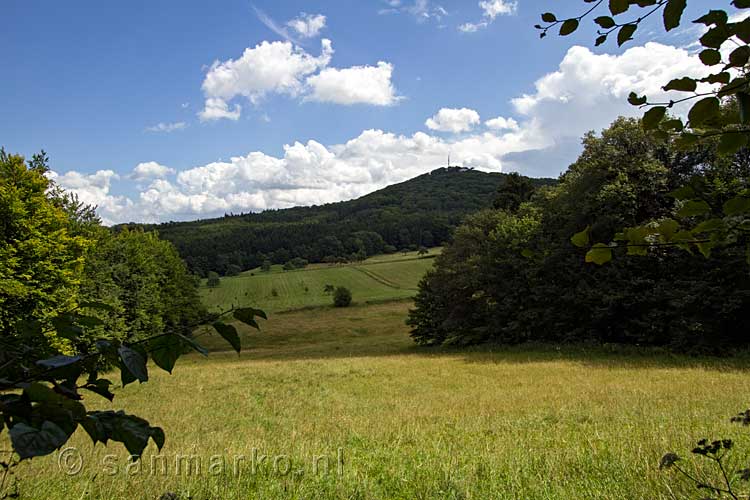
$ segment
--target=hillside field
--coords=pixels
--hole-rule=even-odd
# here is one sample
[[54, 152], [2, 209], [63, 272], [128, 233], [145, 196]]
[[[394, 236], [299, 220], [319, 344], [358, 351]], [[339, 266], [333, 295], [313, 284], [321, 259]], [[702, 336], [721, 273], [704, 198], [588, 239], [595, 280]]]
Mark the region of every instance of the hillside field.
[[202, 287], [200, 292], [204, 303], [213, 311], [229, 309], [232, 305], [260, 307], [270, 313], [332, 304], [332, 296], [323, 292], [325, 285], [344, 286], [352, 291], [354, 303], [369, 303], [410, 298], [416, 293], [419, 280], [432, 265], [435, 255], [440, 252], [440, 248], [433, 248], [427, 256], [419, 256], [414, 252], [375, 256], [357, 264], [315, 264], [300, 270], [284, 271], [281, 266], [273, 266], [270, 272], [263, 272], [258, 268], [234, 277], [223, 277], [218, 288]]
[[[696, 489], [657, 467], [660, 457], [669, 450], [686, 456], [699, 438], [729, 437], [737, 441], [736, 463], [747, 463], [748, 430], [729, 423], [727, 418], [746, 407], [747, 358], [726, 360], [569, 348], [486, 348], [461, 351], [415, 348], [403, 321], [410, 304], [409, 300], [341, 309], [323, 308], [271, 315], [260, 332], [242, 328], [243, 353], [213, 352], [207, 359], [195, 354], [180, 360], [172, 376], [152, 368], [152, 381], [116, 390], [114, 404], [86, 395], [87, 401], [100, 408], [125, 408], [164, 428], [168, 439], [160, 456], [151, 443], [138, 468], [127, 469], [126, 453], [120, 444], [92, 447], [88, 436], [80, 429], [69, 444], [81, 452], [82, 471], [69, 477], [59, 469], [70, 465], [57, 454], [23, 463], [17, 474], [26, 499], [156, 500], [165, 492], [174, 492], [179, 500], [234, 499], [525, 499], [653, 499], [694, 498]], [[203, 341], [215, 350], [226, 347], [213, 336]]]

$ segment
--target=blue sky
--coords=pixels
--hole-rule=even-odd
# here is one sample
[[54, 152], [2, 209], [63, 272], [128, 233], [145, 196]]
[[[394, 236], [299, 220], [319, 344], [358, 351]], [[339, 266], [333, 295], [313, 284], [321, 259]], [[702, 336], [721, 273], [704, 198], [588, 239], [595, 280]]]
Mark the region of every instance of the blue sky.
[[[620, 50], [612, 43], [593, 50], [594, 28], [588, 23], [573, 37], [540, 39], [534, 28], [540, 12], [566, 10], [553, 0], [462, 0], [254, 1], [231, 0], [206, 2], [180, 0], [109, 2], [79, 0], [71, 2], [5, 0], [0, 7], [4, 27], [0, 34], [0, 54], [7, 70], [0, 82], [0, 100], [5, 118], [0, 121], [0, 144], [10, 151], [28, 155], [45, 148], [59, 183], [99, 207], [105, 222], [179, 220], [352, 198], [444, 165], [448, 151], [458, 163], [488, 171], [515, 170], [534, 176], [557, 176], [576, 157], [581, 133], [603, 127], [621, 113], [634, 113], [623, 101], [630, 89], [656, 92], [671, 76], [698, 70], [688, 45], [697, 37], [693, 28], [661, 36], [657, 19], [641, 28], [641, 38]], [[687, 16], [692, 19], [713, 2], [693, 2]], [[571, 15], [584, 3], [564, 2]]]

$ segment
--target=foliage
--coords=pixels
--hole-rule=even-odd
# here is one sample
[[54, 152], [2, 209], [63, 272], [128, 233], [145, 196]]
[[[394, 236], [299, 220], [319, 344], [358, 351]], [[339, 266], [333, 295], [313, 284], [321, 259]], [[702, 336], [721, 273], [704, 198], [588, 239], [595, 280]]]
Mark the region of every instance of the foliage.
[[[680, 97], [675, 97], [664, 103], [649, 101], [648, 97], [631, 93], [628, 100], [633, 106], [650, 107], [643, 117], [643, 128], [653, 131], [657, 137], [666, 138], [673, 133], [679, 135], [679, 145], [688, 147], [703, 139], [720, 136], [719, 151], [726, 154], [734, 153], [749, 144], [750, 130], [750, 81], [746, 72], [750, 58], [750, 16], [735, 23], [733, 13], [723, 9], [713, 9], [693, 22], [707, 27], [699, 42], [702, 47], [699, 60], [706, 66], [706, 74], [703, 78], [682, 77], [665, 83], [663, 90], [682, 93]], [[606, 4], [610, 11], [592, 19], [598, 26], [596, 45], [604, 44], [610, 35], [616, 32], [617, 43], [621, 46], [632, 39], [641, 23], [650, 16], [661, 11], [664, 29], [668, 32], [680, 27], [688, 0], [609, 0]], [[536, 26], [543, 38], [549, 30], [559, 26], [559, 35], [566, 36], [576, 31], [583, 19], [604, 10], [604, 0], [583, 0], [594, 5], [578, 16], [562, 19], [550, 12], [542, 14], [543, 25]], [[668, 110], [683, 102], [690, 102], [692, 106], [688, 114], [688, 121], [667, 117]], [[721, 113], [722, 99], [734, 98], [738, 107], [738, 113]], [[739, 10], [750, 8], [749, 0], [733, 0], [727, 3]], [[733, 42], [732, 50], [725, 56], [721, 50], [727, 41]]]
[[[716, 153], [716, 143], [706, 142], [684, 152], [671, 141], [649, 136], [636, 120], [619, 119], [599, 136], [588, 134], [584, 139], [584, 151], [554, 187], [540, 190], [515, 213], [503, 210], [483, 212], [468, 218], [422, 282], [409, 320], [414, 340], [423, 344], [467, 344], [483, 342], [519, 343], [532, 341], [616, 343], [667, 346], [673, 349], [719, 353], [749, 345], [741, 326], [750, 309], [750, 275], [736, 272], [746, 259], [744, 249], [716, 249], [712, 261], [666, 246], [636, 259], [622, 259], [604, 267], [587, 265], [575, 244], [613, 240], [621, 228], [672, 218], [682, 207], [669, 195], [688, 178], [699, 176], [714, 206], [719, 207], [747, 189], [750, 176], [737, 174], [747, 167], [743, 150], [731, 161]], [[598, 246], [590, 250], [588, 261], [596, 262], [611, 248]], [[675, 227], [665, 223], [662, 231]]]
[[[265, 211], [261, 213], [230, 216], [219, 219], [147, 226], [175, 245], [193, 273], [206, 277], [210, 270], [224, 275], [231, 264], [246, 270], [259, 266], [264, 271], [270, 270], [271, 264], [284, 264], [297, 257], [313, 263], [359, 261], [369, 256], [394, 252], [398, 249], [438, 246], [449, 239], [451, 233], [465, 215], [491, 205], [497, 189], [506, 179], [506, 174], [493, 174], [455, 168], [439, 169], [406, 182], [388, 187], [355, 200], [318, 206]], [[554, 183], [549, 179], [537, 179], [530, 181], [536, 186]]]
[[[683, 459], [674, 452], [665, 453], [660, 461], [659, 467], [661, 470], [670, 469], [676, 471], [699, 490], [704, 490], [710, 493], [713, 497], [705, 497], [715, 499], [730, 498], [736, 500], [747, 497], [747, 493], [743, 494], [739, 493], [736, 483], [738, 480], [747, 483], [750, 479], [750, 468], [745, 467], [741, 468], [735, 466], [737, 462], [728, 457], [735, 448], [734, 443], [731, 439], [722, 439], [710, 441], [702, 438], [691, 451], [692, 455], [705, 458], [716, 470], [716, 480], [710, 480], [708, 472], [691, 473], [679, 464]], [[750, 409], [732, 417], [731, 421], [746, 426], [750, 424]]]
[[[123, 411], [87, 409], [82, 394], [83, 390], [113, 400], [112, 381], [99, 375], [113, 367], [119, 368], [121, 385], [149, 381], [147, 362], [150, 357], [158, 367], [170, 372], [183, 351], [190, 348], [206, 353], [192, 335], [194, 327], [209, 318], [198, 301], [197, 285], [171, 244], [141, 230], [123, 231], [115, 235], [100, 226], [91, 212], [51, 183], [47, 177], [46, 155], [37, 155], [25, 166], [23, 158], [0, 153], [0, 209], [3, 215], [3, 231], [0, 235], [2, 319], [0, 326], [0, 432], [7, 430], [12, 448], [20, 461], [49, 454], [64, 445], [80, 425], [94, 442], [122, 441], [130, 455], [138, 459], [151, 439], [160, 450], [166, 438], [162, 429]], [[221, 321], [221, 315], [210, 315], [215, 330], [239, 353], [239, 338], [234, 327]], [[231, 311], [236, 320], [257, 328], [255, 317], [265, 317], [264, 312], [249, 308]], [[10, 464], [4, 464], [6, 474]]]
[[335, 289], [333, 296], [333, 303], [335, 307], [347, 307], [351, 304], [352, 300], [352, 294], [350, 290], [345, 287], [340, 286]]
[[220, 284], [220, 278], [218, 274], [218, 273], [212, 271], [208, 273], [207, 284], [207, 286], [214, 288], [219, 286]]

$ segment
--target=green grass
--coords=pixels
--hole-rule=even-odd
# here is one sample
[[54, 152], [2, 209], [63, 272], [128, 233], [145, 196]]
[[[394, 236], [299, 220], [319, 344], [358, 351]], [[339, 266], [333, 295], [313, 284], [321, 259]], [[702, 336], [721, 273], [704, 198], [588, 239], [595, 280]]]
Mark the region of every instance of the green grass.
[[211, 310], [228, 310], [232, 305], [261, 307], [268, 312], [275, 312], [327, 305], [332, 303], [332, 296], [323, 292], [326, 284], [350, 288], [355, 303], [379, 302], [409, 298], [415, 295], [419, 280], [433, 264], [433, 258], [441, 249], [432, 249], [428, 258], [419, 258], [415, 252], [374, 257], [359, 264], [337, 265], [317, 264], [301, 270], [283, 271], [282, 266], [273, 266], [270, 272], [263, 272], [257, 269], [243, 273], [239, 276], [222, 278], [219, 288], [201, 287], [201, 296]]
[[[748, 463], [748, 430], [728, 423], [728, 417], [747, 406], [748, 357], [725, 360], [576, 348], [486, 348], [463, 351], [417, 348], [410, 342], [404, 320], [410, 302], [404, 301], [341, 309], [325, 308], [271, 315], [260, 333], [241, 327], [245, 350], [241, 355], [215, 351], [207, 359], [194, 354], [180, 360], [172, 376], [153, 369], [150, 382], [116, 390], [115, 409], [125, 408], [165, 428], [168, 443], [162, 452], [171, 465], [166, 474], [148, 472], [156, 450], [150, 445], [143, 459], [144, 468], [130, 476], [124, 471], [125, 453], [120, 445], [92, 447], [86, 435], [79, 431], [70, 443], [81, 450], [86, 461], [82, 473], [69, 477], [59, 471], [57, 456], [36, 459], [19, 467], [21, 490], [27, 499], [154, 499], [167, 490], [187, 499], [527, 499], [651, 499], [698, 498], [701, 492], [656, 467], [664, 451], [676, 451], [685, 456], [700, 437], [728, 437], [737, 439], [739, 464]], [[263, 455], [291, 457], [293, 472], [285, 475], [267, 463], [253, 471], [250, 462], [242, 463], [236, 476], [231, 467], [208, 469], [210, 457], [252, 456], [253, 450]], [[202, 457], [202, 474], [177, 474], [173, 466], [176, 454]], [[319, 454], [329, 456], [330, 474], [312, 472], [312, 459]], [[118, 466], [117, 474], [101, 465], [110, 452]], [[345, 457], [341, 476], [335, 468], [339, 448]], [[215, 350], [225, 346], [211, 336], [204, 342]], [[104, 409], [111, 406], [97, 397], [86, 398]]]

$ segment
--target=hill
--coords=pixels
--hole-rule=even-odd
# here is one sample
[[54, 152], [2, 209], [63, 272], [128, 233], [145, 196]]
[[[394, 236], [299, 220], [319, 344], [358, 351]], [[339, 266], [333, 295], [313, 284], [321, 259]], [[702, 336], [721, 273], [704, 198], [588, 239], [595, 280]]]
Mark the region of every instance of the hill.
[[351, 290], [355, 304], [371, 303], [410, 298], [416, 294], [418, 282], [433, 264], [433, 259], [441, 249], [433, 249], [426, 257], [418, 256], [415, 251], [408, 254], [381, 255], [356, 264], [324, 264], [312, 265], [305, 269], [285, 271], [279, 266], [273, 266], [269, 271], [263, 272], [257, 268], [236, 276], [223, 278], [218, 287], [203, 286], [200, 291], [203, 302], [212, 311], [228, 310], [232, 305], [262, 307], [267, 313], [271, 313], [332, 304], [332, 296], [324, 291], [325, 285], [344, 286]]
[[[265, 261], [280, 265], [295, 257], [312, 262], [328, 262], [360, 260], [369, 256], [404, 249], [438, 246], [447, 241], [452, 231], [466, 215], [492, 205], [497, 190], [507, 179], [507, 174], [489, 173], [457, 167], [449, 167], [435, 170], [402, 183], [393, 185], [354, 200], [316, 206], [264, 211], [260, 213], [231, 215], [216, 219], [148, 225], [147, 230], [157, 229], [161, 237], [174, 243], [192, 271], [201, 276], [213, 271], [224, 274], [238, 268], [244, 270], [259, 266]], [[531, 179], [536, 187], [555, 183], [553, 179]]]

